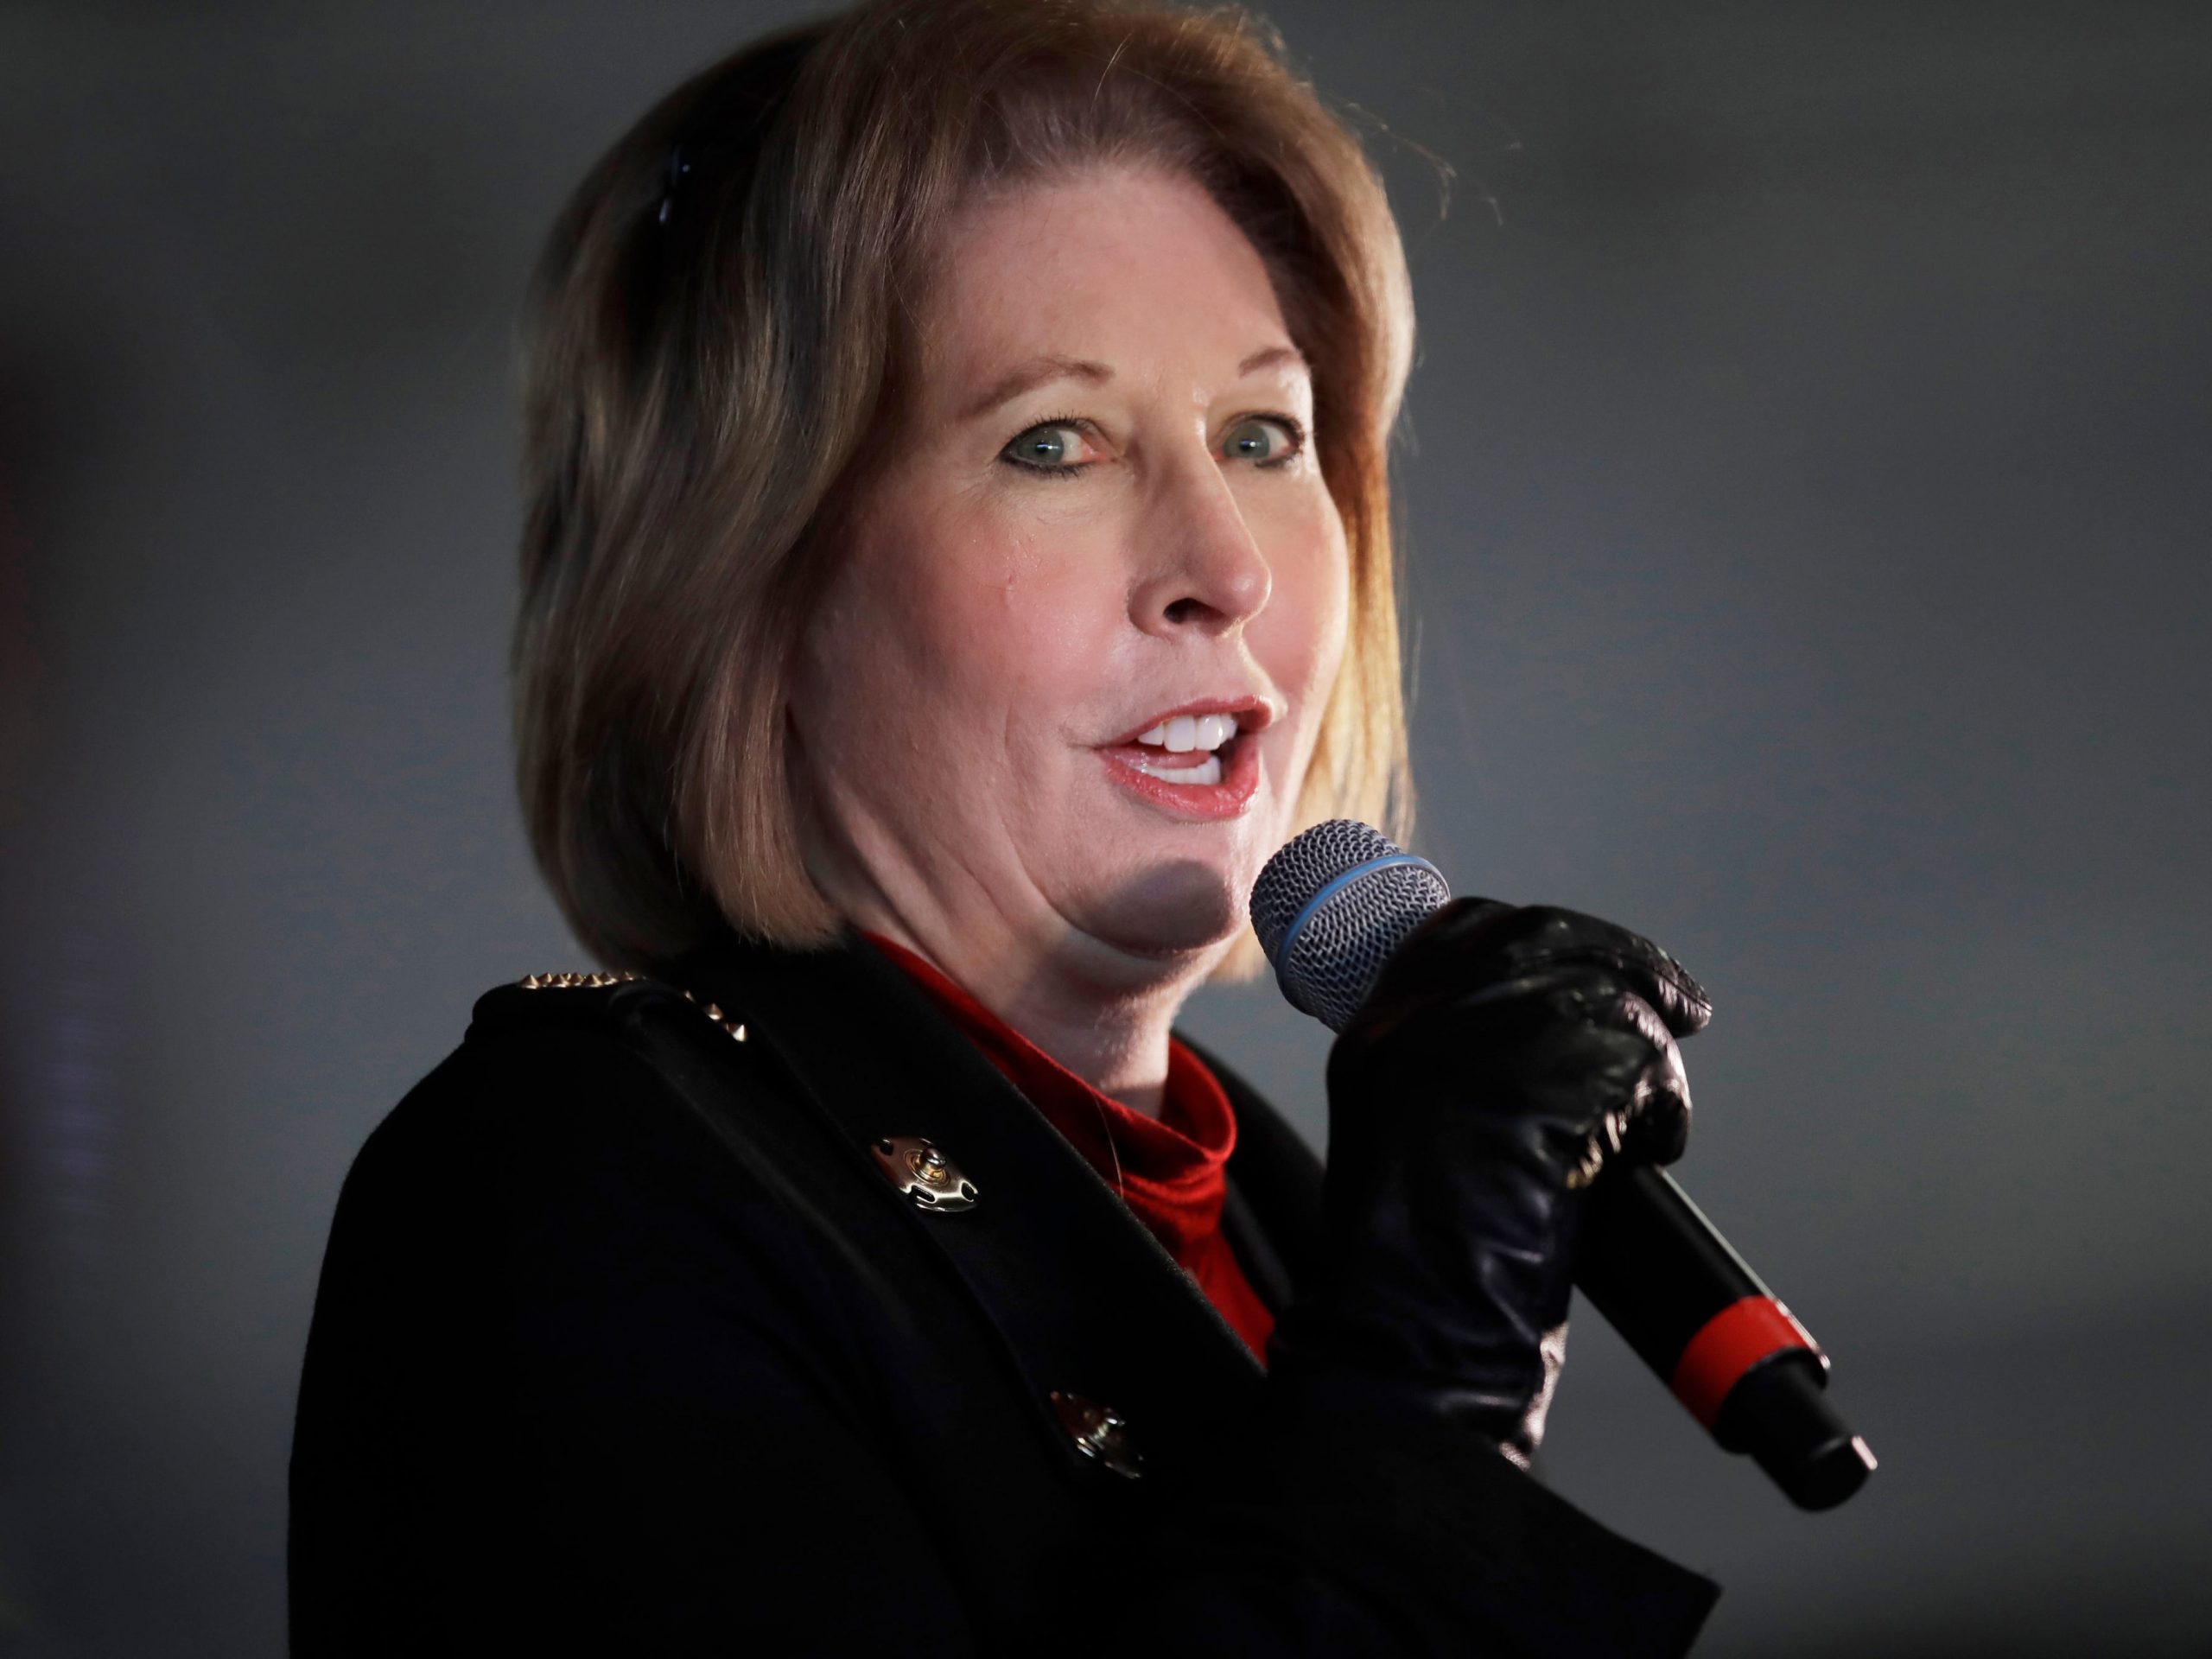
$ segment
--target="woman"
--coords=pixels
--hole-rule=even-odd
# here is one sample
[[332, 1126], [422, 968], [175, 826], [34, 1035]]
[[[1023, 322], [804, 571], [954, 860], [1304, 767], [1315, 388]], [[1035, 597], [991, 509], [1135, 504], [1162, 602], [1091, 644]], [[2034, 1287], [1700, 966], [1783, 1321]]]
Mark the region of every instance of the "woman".
[[291, 1560], [294, 1651], [898, 1652], [1680, 1652], [1713, 1588], [1594, 1526], [1528, 1477], [1562, 1342], [1576, 1192], [1608, 1155], [1679, 1152], [1688, 1103], [1673, 1043], [1706, 1017], [1700, 992], [1652, 946], [1587, 917], [1462, 902], [1410, 941], [1332, 1055], [1329, 1173], [1234, 1073], [1171, 1032], [1197, 982], [1253, 967], [1244, 900], [1262, 862], [1298, 827], [1405, 798], [1384, 450], [1409, 359], [1410, 306], [1395, 226], [1360, 150], [1253, 29], [1228, 17], [1029, 0], [886, 0], [745, 50], [680, 88], [613, 146], [565, 210], [542, 264], [528, 373], [529, 516], [516, 664], [522, 794], [541, 866], [605, 975], [535, 976], [483, 998], [464, 1044], [373, 1133], [346, 1181], [320, 1287], [295, 1433]]

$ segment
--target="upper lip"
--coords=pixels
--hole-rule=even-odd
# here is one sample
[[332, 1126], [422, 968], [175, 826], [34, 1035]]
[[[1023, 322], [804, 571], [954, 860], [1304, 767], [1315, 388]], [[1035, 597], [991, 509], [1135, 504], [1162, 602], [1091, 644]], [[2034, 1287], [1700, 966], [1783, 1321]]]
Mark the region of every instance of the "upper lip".
[[1238, 735], [1263, 729], [1276, 717], [1272, 703], [1259, 696], [1247, 694], [1239, 696], [1201, 697], [1166, 709], [1146, 717], [1121, 737], [1110, 741], [1109, 746], [1135, 743], [1141, 734], [1177, 716], [1228, 714], [1236, 717]]

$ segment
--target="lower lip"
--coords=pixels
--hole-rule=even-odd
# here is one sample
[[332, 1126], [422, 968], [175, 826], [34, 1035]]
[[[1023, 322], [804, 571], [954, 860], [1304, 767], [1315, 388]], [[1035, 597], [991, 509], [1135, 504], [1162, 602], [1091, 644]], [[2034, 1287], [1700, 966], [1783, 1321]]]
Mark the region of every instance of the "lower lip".
[[1112, 780], [1139, 798], [1184, 819], [1204, 822], [1228, 820], [1239, 817], [1246, 810], [1257, 791], [1261, 769], [1257, 744], [1248, 733], [1232, 740], [1224, 753], [1222, 781], [1212, 785], [1182, 784], [1139, 768], [1131, 755], [1136, 746], [1120, 746], [1100, 750]]

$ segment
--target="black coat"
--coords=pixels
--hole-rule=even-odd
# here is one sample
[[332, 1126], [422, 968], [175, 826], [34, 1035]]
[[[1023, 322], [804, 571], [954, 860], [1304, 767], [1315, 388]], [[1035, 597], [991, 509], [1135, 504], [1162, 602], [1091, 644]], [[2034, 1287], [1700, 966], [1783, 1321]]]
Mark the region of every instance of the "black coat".
[[[480, 1001], [465, 1041], [371, 1134], [345, 1181], [323, 1268], [302, 1380], [291, 1465], [290, 1616], [294, 1654], [1675, 1654], [1688, 1646], [1717, 1590], [1599, 1527], [1483, 1444], [1428, 1421], [1281, 1405], [1249, 1351], [1107, 1185], [899, 969], [851, 934], [841, 950], [803, 955], [726, 942], [686, 965], [687, 1001], [655, 982], [495, 989]], [[1279, 1309], [1318, 1265], [1322, 1166], [1275, 1111], [1211, 1055], [1239, 1119], [1224, 1226], [1255, 1293]], [[875, 1142], [926, 1136], [976, 1192], [972, 1207], [928, 1212], [887, 1179]]]

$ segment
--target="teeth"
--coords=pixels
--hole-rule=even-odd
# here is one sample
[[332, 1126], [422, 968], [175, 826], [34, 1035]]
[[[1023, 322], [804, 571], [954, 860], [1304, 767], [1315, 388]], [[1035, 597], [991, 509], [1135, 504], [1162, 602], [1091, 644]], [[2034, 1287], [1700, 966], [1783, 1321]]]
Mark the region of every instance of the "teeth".
[[1140, 770], [1149, 775], [1175, 783], [1196, 785], [1218, 785], [1222, 780], [1222, 764], [1219, 756], [1210, 754], [1205, 760], [1194, 766], [1187, 765], [1169, 766], [1149, 761], [1142, 757], [1137, 757], [1132, 763]]
[[1160, 723], [1137, 737], [1135, 742], [1165, 747], [1170, 753], [1217, 749], [1237, 733], [1237, 720], [1233, 715], [1216, 714], [1198, 716], [1178, 715]]

